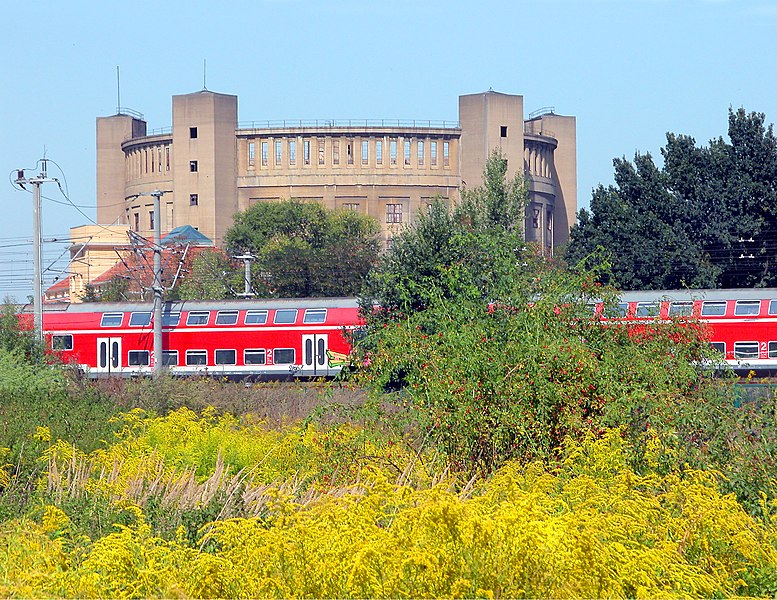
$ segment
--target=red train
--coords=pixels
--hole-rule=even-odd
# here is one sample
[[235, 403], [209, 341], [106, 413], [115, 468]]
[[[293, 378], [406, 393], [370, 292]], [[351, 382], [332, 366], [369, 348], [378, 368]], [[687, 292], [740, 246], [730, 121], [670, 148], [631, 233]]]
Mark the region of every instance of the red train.
[[[356, 299], [322, 299], [207, 301], [168, 301], [163, 306], [163, 365], [176, 375], [204, 374], [235, 379], [247, 377], [329, 377], [338, 373], [346, 363], [350, 349], [346, 332], [360, 325]], [[60, 306], [46, 306], [43, 317], [44, 334], [51, 346], [63, 359], [77, 364], [91, 377], [151, 374], [154, 363], [152, 313], [152, 303], [80, 303]]]
[[727, 364], [740, 374], [746, 374], [751, 371], [764, 376], [777, 374], [777, 289], [750, 289], [658, 291], [625, 292], [621, 295], [617, 317], [629, 319], [657, 318], [662, 319], [677, 316], [695, 317], [708, 325], [711, 345], [723, 355]]
[[[356, 299], [317, 299], [165, 302], [163, 314], [163, 363], [173, 374], [184, 375], [201, 373], [232, 378], [255, 377], [331, 377], [347, 365], [350, 348], [346, 332], [362, 325]], [[631, 320], [692, 316], [708, 324], [711, 344], [723, 354], [727, 363], [738, 372], [754, 371], [758, 374], [777, 374], [777, 289], [739, 289], [730, 290], [644, 291], [622, 293], [615, 317]], [[152, 307], [151, 303], [81, 303], [61, 306], [46, 306], [42, 327], [51, 346], [65, 360], [77, 363], [90, 376], [149, 374], [152, 370], [155, 358], [153, 352]]]

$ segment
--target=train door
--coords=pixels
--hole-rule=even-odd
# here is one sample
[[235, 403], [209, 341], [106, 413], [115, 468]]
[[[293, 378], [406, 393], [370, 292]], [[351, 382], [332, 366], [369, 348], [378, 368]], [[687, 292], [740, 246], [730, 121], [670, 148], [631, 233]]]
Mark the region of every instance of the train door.
[[303, 354], [303, 371], [304, 375], [323, 376], [328, 375], [328, 360], [327, 356], [328, 342], [328, 334], [308, 334], [302, 336]]
[[98, 373], [120, 373], [122, 369], [121, 352], [121, 337], [107, 337], [105, 338], [97, 338], [97, 362], [95, 371]]

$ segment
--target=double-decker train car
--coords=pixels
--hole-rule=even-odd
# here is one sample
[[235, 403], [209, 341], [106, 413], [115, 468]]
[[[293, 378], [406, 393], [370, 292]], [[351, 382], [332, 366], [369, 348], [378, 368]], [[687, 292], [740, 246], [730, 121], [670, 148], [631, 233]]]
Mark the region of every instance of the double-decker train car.
[[198, 301], [168, 301], [163, 304], [162, 321], [163, 351], [161, 357], [154, 357], [153, 337], [153, 307], [151, 303], [81, 303], [46, 307], [43, 314], [43, 331], [53, 350], [65, 361], [75, 363], [90, 377], [143, 375], [151, 373], [156, 360], [161, 360], [165, 368], [175, 375], [203, 374], [234, 379], [253, 377], [281, 378], [294, 377], [329, 377], [338, 373], [347, 362], [350, 349], [347, 331], [358, 327], [360, 323], [357, 299], [344, 298], [312, 298], [305, 299]]
[[777, 374], [777, 289], [747, 289], [686, 290], [658, 291], [634, 291], [621, 294], [616, 317], [628, 320], [653, 319], [667, 319], [671, 317], [692, 317], [707, 325], [711, 345], [722, 354], [727, 364], [740, 374], [745, 374], [751, 371], [764, 376]]

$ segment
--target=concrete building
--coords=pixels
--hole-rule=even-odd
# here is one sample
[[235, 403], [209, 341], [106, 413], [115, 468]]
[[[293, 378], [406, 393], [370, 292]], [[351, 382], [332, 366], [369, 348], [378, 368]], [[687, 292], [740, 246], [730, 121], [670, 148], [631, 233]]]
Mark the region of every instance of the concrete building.
[[[461, 188], [480, 185], [483, 166], [492, 149], [499, 146], [508, 160], [508, 174], [523, 173], [531, 195], [526, 215], [526, 239], [540, 244], [547, 254], [566, 242], [576, 214], [576, 119], [544, 110], [524, 118], [523, 97], [490, 91], [459, 97], [459, 121], [294, 121], [238, 123], [238, 97], [205, 90], [172, 97], [172, 128], [150, 132], [141, 114], [121, 109], [115, 116], [97, 118], [97, 222], [126, 225], [143, 236], [150, 236], [156, 219], [160, 218], [163, 232], [188, 223], [219, 245], [235, 214], [258, 202], [293, 198], [318, 202], [330, 209], [345, 208], [371, 215], [380, 222], [386, 243], [436, 197], [456, 202]], [[154, 214], [152, 200], [147, 194], [156, 189], [163, 190], [161, 215]]]

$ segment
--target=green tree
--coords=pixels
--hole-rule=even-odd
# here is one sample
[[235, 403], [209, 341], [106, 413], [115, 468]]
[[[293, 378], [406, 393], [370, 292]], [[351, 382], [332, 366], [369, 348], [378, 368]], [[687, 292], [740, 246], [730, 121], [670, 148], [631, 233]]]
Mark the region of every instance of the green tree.
[[358, 293], [369, 270], [377, 260], [379, 251], [378, 224], [374, 219], [351, 211], [329, 211], [314, 203], [303, 203], [297, 200], [279, 202], [260, 202], [236, 216], [234, 224], [225, 235], [226, 248], [233, 253], [251, 252], [258, 258], [253, 268], [256, 274], [255, 285], [269, 295], [292, 297], [325, 296], [352, 296]]
[[615, 159], [615, 185], [595, 189], [589, 210], [581, 210], [571, 233], [567, 254], [569, 264], [577, 264], [601, 247], [612, 262], [611, 281], [625, 289], [660, 289], [684, 287], [744, 287], [774, 285], [777, 281], [777, 272], [772, 264], [777, 242], [772, 233], [777, 225], [777, 146], [772, 127], [764, 125], [765, 115], [758, 113], [747, 113], [741, 109], [729, 112], [728, 142], [720, 138], [711, 141], [708, 147], [698, 147], [692, 137], [668, 133], [666, 146], [662, 150], [663, 165], [659, 170], [650, 155], [637, 153], [633, 163], [622, 159]]
[[450, 208], [437, 199], [427, 211], [420, 214], [415, 224], [396, 237], [390, 251], [385, 254], [379, 266], [370, 273], [363, 295], [363, 300], [369, 314], [373, 305], [381, 306], [380, 317], [392, 319], [429, 306], [438, 299], [466, 296], [488, 301], [506, 281], [515, 263], [531, 253], [526, 247], [523, 236], [523, 227], [527, 195], [523, 180], [518, 176], [508, 180], [506, 172], [507, 165], [500, 151], [495, 149], [485, 164], [483, 186], [463, 191], [461, 202]]
[[173, 293], [182, 300], [206, 300], [231, 298], [236, 296], [236, 290], [242, 292], [244, 288], [243, 279], [243, 271], [223, 251], [213, 248], [206, 248], [198, 251], [182, 280]]

